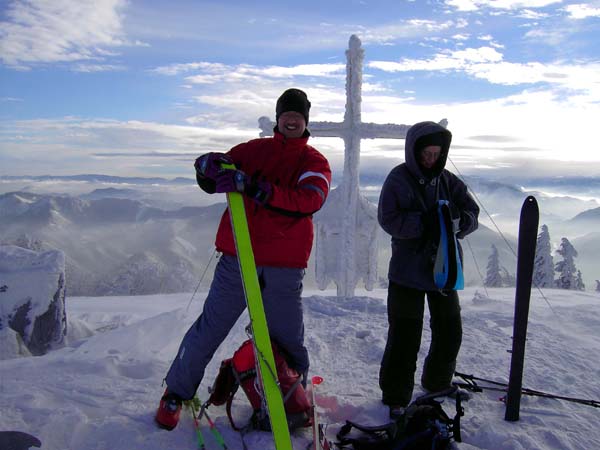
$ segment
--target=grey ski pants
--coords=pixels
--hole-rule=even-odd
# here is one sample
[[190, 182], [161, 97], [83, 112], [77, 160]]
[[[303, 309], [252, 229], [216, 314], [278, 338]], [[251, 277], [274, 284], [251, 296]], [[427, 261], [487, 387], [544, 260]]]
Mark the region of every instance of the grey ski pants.
[[[179, 351], [166, 376], [166, 382], [169, 390], [184, 399], [192, 399], [203, 377], [205, 369], [219, 346], [224, 340], [246, 307], [244, 292], [237, 257], [223, 255], [217, 265], [212, 283], [201, 314], [185, 335], [180, 345]], [[257, 269], [270, 336], [289, 356], [289, 364], [306, 378], [309, 366], [308, 353], [304, 345], [304, 328], [301, 298], [305, 270], [300, 268], [288, 268], [261, 266]]]

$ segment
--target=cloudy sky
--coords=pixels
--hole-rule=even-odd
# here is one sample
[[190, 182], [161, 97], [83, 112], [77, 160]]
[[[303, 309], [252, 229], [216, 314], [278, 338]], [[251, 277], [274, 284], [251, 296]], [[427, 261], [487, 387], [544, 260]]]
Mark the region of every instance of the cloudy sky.
[[[457, 0], [423, 1], [395, 0], [270, 1], [116, 0], [0, 0], [0, 175], [69, 175], [87, 173], [129, 176], [191, 177], [191, 163], [196, 156], [207, 151], [225, 151], [238, 142], [258, 136], [257, 118], [264, 115], [274, 118], [274, 102], [283, 89], [294, 86], [306, 90], [312, 102], [311, 121], [342, 121], [345, 101], [345, 54], [351, 34], [359, 36], [365, 51], [362, 118], [364, 122], [411, 124], [418, 121], [447, 119], [454, 136], [451, 160], [463, 174], [482, 174], [490, 177], [560, 175], [600, 175], [600, 147], [597, 132], [600, 112], [600, 1], [543, 0]], [[384, 172], [403, 159], [403, 141], [363, 140], [361, 166], [363, 174]], [[315, 138], [311, 142], [330, 158], [336, 171], [342, 171], [343, 143], [337, 138]]]

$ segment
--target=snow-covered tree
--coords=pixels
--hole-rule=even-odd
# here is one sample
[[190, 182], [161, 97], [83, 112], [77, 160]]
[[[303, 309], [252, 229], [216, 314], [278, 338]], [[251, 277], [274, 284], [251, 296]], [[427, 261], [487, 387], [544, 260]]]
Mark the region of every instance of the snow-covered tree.
[[563, 289], [575, 290], [578, 289], [577, 278], [577, 271], [574, 260], [578, 255], [578, 253], [567, 238], [562, 238], [560, 247], [557, 251], [558, 254], [562, 256], [563, 260], [556, 263], [555, 268], [559, 275], [556, 281], [556, 287]]
[[554, 280], [554, 263], [551, 251], [551, 243], [548, 228], [545, 224], [541, 226], [541, 231], [537, 238], [534, 266], [533, 279], [533, 285], [541, 288], [546, 287], [553, 287], [555, 283]]
[[503, 266], [501, 267], [502, 277], [502, 285], [505, 287], [512, 287], [516, 286], [516, 275], [512, 273], [508, 272], [508, 270]]
[[577, 272], [577, 275], [575, 283], [575, 290], [585, 291], [585, 285], [583, 281], [581, 272], [579, 269]]
[[483, 284], [487, 287], [502, 287], [503, 282], [502, 277], [501, 269], [500, 267], [498, 250], [494, 244], [491, 245], [491, 253], [488, 259], [486, 277]]
[[595, 280], [596, 284], [596, 292], [600, 292], [600, 280]]

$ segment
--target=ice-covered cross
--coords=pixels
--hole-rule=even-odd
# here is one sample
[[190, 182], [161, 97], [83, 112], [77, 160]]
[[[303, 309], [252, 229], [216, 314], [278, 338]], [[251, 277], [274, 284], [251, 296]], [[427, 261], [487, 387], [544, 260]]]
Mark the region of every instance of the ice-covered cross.
[[[355, 35], [351, 35], [349, 42], [349, 48], [346, 52], [347, 59], [346, 72], [346, 108], [343, 122], [310, 122], [309, 127], [312, 136], [321, 137], [339, 137], [344, 140], [345, 148], [344, 169], [342, 183], [339, 187], [332, 191], [325, 206], [316, 216], [317, 233], [315, 262], [316, 280], [320, 289], [325, 289], [331, 279], [336, 283], [338, 297], [350, 298], [354, 296], [354, 290], [359, 279], [363, 278], [367, 290], [371, 290], [377, 278], [377, 236], [378, 228], [376, 207], [360, 194], [359, 172], [360, 144], [361, 139], [387, 138], [392, 139], [404, 139], [410, 125], [363, 123], [361, 119], [362, 71], [364, 55], [360, 39]], [[265, 116], [259, 118], [260, 137], [271, 136], [275, 123]]]

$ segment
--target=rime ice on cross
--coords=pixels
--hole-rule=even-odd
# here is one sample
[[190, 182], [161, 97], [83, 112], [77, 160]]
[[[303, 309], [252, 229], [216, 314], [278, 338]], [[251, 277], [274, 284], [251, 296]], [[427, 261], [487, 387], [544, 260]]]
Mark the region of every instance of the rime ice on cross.
[[[311, 122], [309, 127], [312, 137], [339, 137], [344, 140], [345, 148], [344, 170], [342, 184], [331, 193], [324, 207], [316, 216], [317, 233], [316, 246], [316, 280], [320, 289], [325, 289], [331, 279], [337, 284], [337, 296], [345, 298], [354, 297], [354, 290], [359, 278], [363, 278], [367, 290], [371, 290], [377, 277], [377, 251], [376, 238], [378, 229], [376, 207], [359, 193], [359, 175], [360, 141], [366, 138], [404, 139], [409, 125], [362, 123], [361, 118], [362, 69], [364, 54], [360, 39], [355, 35], [351, 35], [349, 42], [349, 48], [346, 52], [347, 59], [346, 74], [346, 108], [343, 122]], [[259, 119], [260, 137], [270, 136], [275, 125], [269, 118], [264, 116]]]

